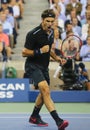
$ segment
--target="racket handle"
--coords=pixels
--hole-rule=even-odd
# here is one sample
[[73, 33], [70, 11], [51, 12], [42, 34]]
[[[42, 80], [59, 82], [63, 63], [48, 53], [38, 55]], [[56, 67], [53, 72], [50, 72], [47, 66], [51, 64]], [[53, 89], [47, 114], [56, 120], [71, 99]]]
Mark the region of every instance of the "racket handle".
[[61, 69], [62, 69], [61, 66], [58, 66], [58, 67], [55, 72], [53, 77], [56, 78]]

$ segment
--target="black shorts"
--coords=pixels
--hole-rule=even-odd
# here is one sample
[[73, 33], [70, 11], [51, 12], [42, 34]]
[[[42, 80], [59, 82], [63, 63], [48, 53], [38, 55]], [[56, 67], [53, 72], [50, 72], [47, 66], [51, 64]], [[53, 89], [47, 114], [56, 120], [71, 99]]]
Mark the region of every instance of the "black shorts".
[[48, 84], [50, 84], [49, 71], [49, 69], [48, 68], [44, 68], [40, 66], [33, 64], [26, 64], [25, 67], [25, 75], [28, 76], [26, 77], [30, 79], [30, 82], [34, 82], [33, 83], [36, 88], [38, 87], [38, 83], [42, 81], [46, 80]]

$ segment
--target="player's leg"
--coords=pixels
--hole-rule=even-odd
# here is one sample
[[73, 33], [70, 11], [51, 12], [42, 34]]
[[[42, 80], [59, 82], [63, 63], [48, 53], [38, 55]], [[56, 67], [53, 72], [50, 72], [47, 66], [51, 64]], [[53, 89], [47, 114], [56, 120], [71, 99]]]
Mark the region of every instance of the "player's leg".
[[54, 110], [55, 109], [54, 104], [50, 96], [50, 90], [48, 85], [46, 81], [42, 81], [38, 84], [39, 88], [39, 89], [42, 95], [44, 103], [46, 106], [49, 112]]
[[39, 114], [40, 111], [43, 105], [43, 99], [41, 94], [39, 94], [35, 102], [35, 106], [31, 115], [29, 119], [29, 122], [35, 124], [37, 124], [39, 126], [48, 126], [48, 123], [44, 122], [41, 118]]
[[65, 121], [59, 117], [55, 109], [54, 104], [51, 98], [50, 93], [49, 84], [48, 86], [49, 82], [48, 80], [49, 80], [48, 76], [47, 72], [48, 74], [47, 70], [45, 71], [44, 69], [44, 71], [34, 66], [32, 67], [34, 67], [34, 71], [32, 73], [32, 79], [34, 80], [35, 86], [38, 86], [40, 91], [41, 95], [43, 98], [42, 98], [44, 103], [46, 106], [46, 107], [55, 121], [59, 129], [61, 129], [61, 130], [65, 128], [68, 124], [68, 123], [69, 122]]
[[35, 104], [35, 106], [31, 115], [34, 116], [39, 115], [39, 113], [43, 105], [43, 99], [40, 93], [39, 94], [36, 99]]
[[[44, 122], [41, 118], [39, 114], [41, 109], [43, 105], [43, 99], [42, 94], [39, 94], [36, 99], [34, 108], [32, 113], [29, 119], [29, 122], [32, 123], [36, 124], [40, 126], [48, 126], [48, 123]], [[30, 70], [32, 77], [32, 78], [34, 81], [34, 85], [37, 90], [38, 83], [37, 85], [37, 83], [40, 79], [40, 81], [43, 80], [44, 77], [40, 76], [41, 74], [41, 72], [37, 67], [33, 66], [35, 70], [34, 73], [32, 69]], [[34, 119], [34, 120], [33, 121], [33, 119]]]
[[[41, 92], [37, 97], [37, 98], [35, 102], [35, 106], [31, 115], [29, 119], [29, 122], [36, 124], [40, 126], [48, 126], [48, 123], [44, 122], [41, 118], [39, 114], [43, 104], [43, 98]], [[32, 68], [30, 71], [32, 76], [32, 80], [33, 78], [35, 88], [37, 89], [38, 83], [39, 82], [43, 80], [45, 80], [45, 76], [47, 79], [49, 84], [49, 76], [47, 72], [47, 74], [44, 72], [45, 73], [43, 77], [43, 75], [42, 71], [38, 68], [35, 66], [32, 67], [36, 70], [34, 71], [32, 71]], [[35, 123], [34, 120], [32, 122], [32, 118], [33, 119], [36, 119]]]
[[[39, 114], [40, 111], [42, 107], [43, 103], [43, 99], [41, 94], [39, 94], [36, 99], [34, 109], [33, 107], [33, 111], [31, 115], [30, 114], [29, 122], [35, 124], [39, 125], [40, 126], [47, 126], [48, 124], [49, 123], [45, 123], [41, 118]], [[30, 78], [30, 80], [29, 80], [31, 84], [33, 83], [33, 79], [34, 79], [33, 75], [33, 71], [35, 68], [34, 64], [33, 66], [29, 64], [26, 64], [25, 67], [25, 72], [23, 77], [26, 78]], [[37, 89], [37, 84], [36, 85], [35, 83], [34, 88]], [[35, 70], [35, 75], [37, 75], [36, 71]]]
[[39, 81], [38, 87], [39, 85], [39, 89], [43, 97], [43, 100], [46, 107], [55, 121], [57, 126], [58, 126], [58, 128], [59, 130], [63, 130], [64, 128], [68, 126], [68, 121], [64, 121], [64, 120], [60, 118], [55, 108], [54, 103], [51, 98], [50, 94], [50, 90], [47, 82], [45, 81], [41, 81], [40, 83]]
[[[43, 103], [43, 99], [41, 94], [39, 94], [36, 99], [34, 109], [33, 107], [33, 111], [29, 119], [29, 122], [32, 123], [42, 126], [47, 126], [48, 124], [43, 121], [40, 116], [39, 113], [42, 107]], [[24, 78], [30, 78], [30, 80], [29, 80], [31, 84], [32, 84], [34, 80], [34, 87], [36, 90], [38, 85], [37, 84], [37, 80], [38, 78], [36, 77], [39, 77], [37, 72], [38, 68], [34, 65], [26, 63], [25, 65], [25, 69]]]

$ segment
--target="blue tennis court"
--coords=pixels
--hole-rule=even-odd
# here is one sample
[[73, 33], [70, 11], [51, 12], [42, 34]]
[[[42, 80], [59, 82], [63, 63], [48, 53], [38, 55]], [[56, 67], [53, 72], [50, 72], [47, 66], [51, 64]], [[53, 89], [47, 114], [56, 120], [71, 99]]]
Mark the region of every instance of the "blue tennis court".
[[[46, 129], [51, 130], [57, 130], [57, 127], [54, 121], [50, 115], [48, 114], [40, 114], [42, 115], [42, 119], [50, 124], [49, 125], [48, 127], [38, 127], [35, 125], [29, 123], [28, 120], [30, 115], [26, 113], [24, 114], [17, 114], [19, 113], [13, 114], [13, 113], [11, 114], [0, 114], [0, 130], [43, 130], [41, 129], [46, 130]], [[60, 117], [69, 121], [69, 126], [65, 129], [68, 130], [86, 130], [90, 129], [90, 114], [60, 114]]]

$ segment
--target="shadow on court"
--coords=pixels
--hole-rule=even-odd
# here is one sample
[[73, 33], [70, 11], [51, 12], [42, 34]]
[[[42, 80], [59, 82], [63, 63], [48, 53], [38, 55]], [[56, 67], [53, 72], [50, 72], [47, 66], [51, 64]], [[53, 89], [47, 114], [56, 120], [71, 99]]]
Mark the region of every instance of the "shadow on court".
[[[42, 119], [50, 124], [49, 125], [48, 127], [39, 127], [35, 125], [31, 124], [28, 122], [29, 116], [29, 114], [0, 114], [0, 130], [48, 130], [46, 129], [51, 130], [57, 130], [57, 127], [54, 121], [49, 114], [42, 114]], [[69, 126], [65, 129], [68, 130], [89, 130], [90, 128], [90, 114], [61, 114], [60, 117], [69, 121]]]

